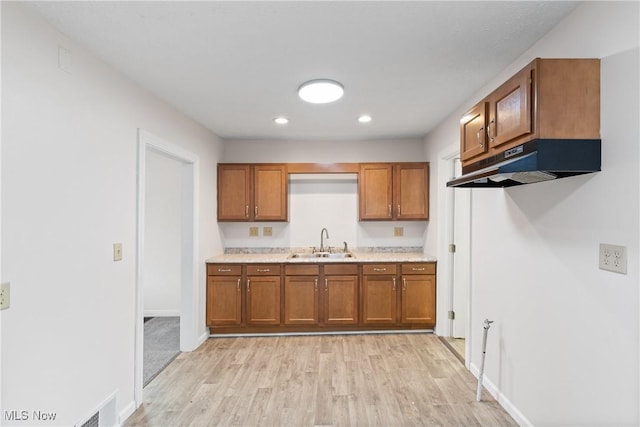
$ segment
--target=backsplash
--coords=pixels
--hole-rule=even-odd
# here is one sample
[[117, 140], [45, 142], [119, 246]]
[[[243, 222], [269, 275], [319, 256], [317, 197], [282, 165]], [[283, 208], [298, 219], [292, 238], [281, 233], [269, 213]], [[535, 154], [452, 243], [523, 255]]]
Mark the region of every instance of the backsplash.
[[[294, 252], [298, 253], [303, 252], [311, 251], [309, 247], [273, 247], [275, 248], [261, 247], [248, 248], [246, 247], [227, 247], [224, 252], [226, 254], [278, 254]], [[423, 253], [423, 247], [394, 247], [363, 247], [349, 248], [349, 250], [359, 253]], [[341, 248], [337, 251], [340, 252]]]

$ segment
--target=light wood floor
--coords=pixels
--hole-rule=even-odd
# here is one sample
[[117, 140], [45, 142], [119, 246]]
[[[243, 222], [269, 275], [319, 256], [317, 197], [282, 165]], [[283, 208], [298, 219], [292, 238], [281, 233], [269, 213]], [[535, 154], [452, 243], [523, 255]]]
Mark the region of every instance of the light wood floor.
[[457, 353], [458, 358], [462, 361], [464, 361], [465, 355], [465, 339], [463, 338], [443, 337], [446, 342], [450, 345], [452, 350]]
[[439, 340], [437, 336], [429, 334], [384, 334], [376, 335], [296, 336], [248, 338], [210, 338], [196, 351], [182, 354], [144, 389], [144, 403], [126, 422], [126, 426], [438, 426], [517, 426], [515, 422], [485, 391], [482, 402], [475, 402], [476, 380]]

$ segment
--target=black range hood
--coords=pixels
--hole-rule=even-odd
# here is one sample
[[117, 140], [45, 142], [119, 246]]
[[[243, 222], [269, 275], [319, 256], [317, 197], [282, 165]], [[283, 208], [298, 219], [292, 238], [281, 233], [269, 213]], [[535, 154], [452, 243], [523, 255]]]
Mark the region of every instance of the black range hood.
[[600, 171], [601, 163], [601, 139], [591, 140], [537, 139], [504, 151], [493, 156], [463, 167], [463, 175], [448, 182], [447, 187], [487, 188], [498, 187], [507, 187], [544, 181]]

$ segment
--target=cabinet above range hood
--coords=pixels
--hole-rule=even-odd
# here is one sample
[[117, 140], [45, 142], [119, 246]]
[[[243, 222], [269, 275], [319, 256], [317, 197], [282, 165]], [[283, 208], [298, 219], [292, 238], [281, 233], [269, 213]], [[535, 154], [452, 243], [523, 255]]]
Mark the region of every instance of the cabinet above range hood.
[[505, 187], [527, 184], [600, 171], [601, 163], [600, 118], [600, 59], [544, 59], [536, 58], [470, 109], [460, 120], [460, 154], [462, 165], [462, 176], [447, 183], [448, 187]]
[[601, 163], [601, 140], [561, 140], [537, 139], [523, 144], [473, 164], [466, 168], [467, 173], [448, 182], [447, 187], [482, 187], [486, 188], [495, 187], [507, 187], [544, 181], [600, 171]]

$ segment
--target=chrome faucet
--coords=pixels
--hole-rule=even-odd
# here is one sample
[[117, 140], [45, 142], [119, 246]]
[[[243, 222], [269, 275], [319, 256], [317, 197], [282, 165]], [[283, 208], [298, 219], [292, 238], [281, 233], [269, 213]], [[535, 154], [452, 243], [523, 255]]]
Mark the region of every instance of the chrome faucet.
[[327, 240], [329, 237], [328, 230], [325, 228], [324, 227], [321, 231], [321, 242], [319, 251], [322, 252], [324, 252], [324, 236], [326, 235]]

